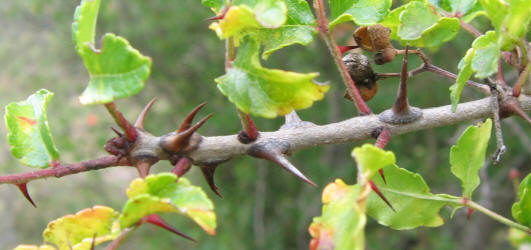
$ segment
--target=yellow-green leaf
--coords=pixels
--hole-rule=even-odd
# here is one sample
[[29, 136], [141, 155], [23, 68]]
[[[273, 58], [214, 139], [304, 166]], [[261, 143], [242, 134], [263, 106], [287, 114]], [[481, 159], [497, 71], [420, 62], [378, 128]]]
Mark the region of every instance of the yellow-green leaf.
[[226, 74], [214, 80], [218, 83], [218, 89], [233, 103], [244, 112], [253, 114], [268, 118], [273, 118], [279, 115], [284, 115], [289, 113], [295, 109], [302, 109], [310, 107], [314, 101], [322, 99], [329, 86], [316, 83], [312, 80], [318, 76], [318, 73], [303, 74], [275, 69], [268, 69], [261, 66], [259, 59], [259, 43], [252, 39], [246, 38], [242, 42], [232, 68], [228, 69]]
[[518, 194], [518, 201], [513, 204], [512, 209], [512, 216], [520, 223], [528, 227], [531, 227], [531, 173], [525, 178], [524, 178], [520, 184]]
[[363, 173], [364, 177], [368, 180], [372, 178], [372, 177], [378, 170], [383, 168], [389, 165], [395, 164], [395, 157], [394, 153], [390, 151], [386, 151], [371, 144], [365, 144], [361, 147], [354, 148], [351, 154], [355, 160], [357, 164], [359, 171]]
[[150, 74], [151, 62], [150, 58], [142, 55], [139, 51], [133, 48], [126, 39], [109, 33], [105, 34], [102, 41], [102, 48], [98, 50], [95, 46], [95, 34], [98, 11], [100, 4], [100, 0], [82, 0], [80, 4], [76, 9], [74, 16], [74, 21], [72, 25], [73, 39], [76, 45], [76, 49], [83, 60], [90, 76], [90, 80], [88, 86], [80, 97], [81, 104], [98, 104], [111, 102], [119, 98], [124, 98], [138, 93], [143, 89], [144, 83]]
[[120, 228], [117, 220], [119, 213], [108, 207], [100, 206], [95, 207], [82, 210], [73, 215], [66, 215], [49, 223], [43, 234], [44, 240], [54, 244], [62, 250], [69, 250], [71, 245], [73, 250], [89, 250], [95, 236], [95, 245], [108, 241], [113, 240], [120, 235]]
[[6, 127], [8, 132], [7, 137], [8, 143], [11, 147], [11, 153], [25, 165], [32, 167], [44, 168], [49, 166], [52, 161], [59, 159], [59, 153], [53, 141], [47, 118], [47, 107], [54, 94], [47, 90], [42, 89], [30, 96], [25, 101], [9, 103], [6, 107], [5, 119]]
[[412, 229], [420, 226], [435, 227], [444, 224], [444, 220], [439, 214], [440, 209], [449, 203], [439, 200], [438, 196], [431, 193], [430, 189], [420, 175], [406, 170], [395, 165], [390, 165], [383, 168], [387, 183], [380, 178], [373, 178], [374, 183], [376, 184], [381, 192], [395, 208], [396, 212], [392, 210], [380, 197], [373, 192], [369, 196], [367, 202], [367, 214], [378, 221], [379, 224], [385, 225], [397, 230]]
[[477, 126], [470, 126], [465, 130], [455, 145], [451, 147], [450, 154], [450, 161], [452, 173], [461, 180], [463, 189], [463, 197], [472, 198], [472, 194], [475, 189], [480, 184], [480, 179], [478, 174], [479, 170], [484, 164], [486, 151], [491, 134], [492, 121], [488, 118], [484, 123]]
[[185, 178], [179, 178], [178, 181], [176, 175], [169, 173], [161, 173], [163, 174], [150, 175], [143, 179], [138, 178], [133, 181], [127, 191], [129, 199], [123, 209], [119, 219], [122, 230], [135, 224], [142, 218], [150, 214], [168, 212], [183, 214], [191, 218], [208, 233], [212, 235], [215, 234], [216, 222], [216, 216], [214, 212], [214, 205], [200, 187], [194, 186]]
[[364, 229], [366, 221], [365, 209], [359, 205], [358, 200], [360, 193], [360, 189], [359, 185], [346, 185], [342, 180], [338, 179], [336, 181], [327, 185], [323, 191], [322, 196], [323, 207], [321, 216], [314, 218], [308, 230], [312, 238], [310, 245], [310, 250], [325, 249], [339, 249], [360, 250], [364, 249]]

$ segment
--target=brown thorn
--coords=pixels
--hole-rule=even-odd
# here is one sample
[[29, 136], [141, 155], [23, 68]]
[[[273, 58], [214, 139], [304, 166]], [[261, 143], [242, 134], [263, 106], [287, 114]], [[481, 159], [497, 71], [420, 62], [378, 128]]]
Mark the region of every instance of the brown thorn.
[[215, 185], [214, 178], [214, 174], [217, 167], [217, 165], [208, 165], [204, 166], [200, 166], [201, 171], [204, 177], [212, 191], [221, 198], [223, 198], [219, 191], [218, 187]]
[[27, 183], [21, 183], [19, 184], [15, 184], [22, 193], [27, 200], [36, 208], [36, 205], [30, 196], [27, 187]]
[[289, 148], [289, 144], [278, 142], [272, 142], [261, 144], [255, 144], [249, 149], [248, 154], [254, 157], [265, 159], [274, 163], [312, 186], [316, 186], [316, 184], [299, 171], [295, 166], [290, 163], [282, 152]]
[[144, 121], [147, 114], [156, 100], [157, 100], [157, 97], [155, 97], [147, 104], [139, 115], [137, 119], [134, 124], [134, 127], [136, 127], [144, 129]]
[[153, 164], [151, 162], [145, 161], [141, 161], [137, 163], [135, 167], [137, 168], [139, 175], [141, 178], [145, 178], [149, 173], [150, 169]]
[[113, 127], [111, 127], [111, 130], [116, 133], [120, 138], [121, 136], [122, 138], [123, 134], [117, 130]]
[[187, 115], [185, 119], [181, 124], [178, 130], [177, 129], [177, 133], [181, 132], [190, 128], [192, 122], [195, 116], [200, 110], [202, 108], [206, 105], [206, 102], [203, 102], [197, 106]]
[[91, 244], [90, 249], [91, 250], [95, 250], [95, 246], [96, 236], [98, 234], [94, 233]]
[[371, 179], [369, 182], [371, 189], [387, 204], [396, 214], [396, 211], [389, 201], [387, 199], [380, 191], [379, 189]]
[[155, 214], [151, 214], [144, 217], [144, 221], [148, 223], [164, 229], [169, 231], [182, 237], [189, 240], [197, 243], [197, 241], [191, 237], [181, 232], [174, 228], [162, 219], [159, 215]]
[[230, 8], [230, 6], [226, 6], [220, 13], [219, 15], [212, 17], [206, 19], [205, 21], [215, 21], [224, 19], [225, 16]]
[[474, 210], [475, 209], [473, 209], [469, 207], [468, 206], [467, 213], [467, 220], [469, 220], [470, 219], [472, 214]]

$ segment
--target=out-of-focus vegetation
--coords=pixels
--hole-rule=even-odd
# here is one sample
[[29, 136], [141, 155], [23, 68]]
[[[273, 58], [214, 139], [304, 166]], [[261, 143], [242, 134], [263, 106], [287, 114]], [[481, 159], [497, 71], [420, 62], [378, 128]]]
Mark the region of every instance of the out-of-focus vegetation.
[[[359, 143], [308, 149], [294, 155], [292, 159], [319, 187], [311, 187], [269, 163], [246, 157], [233, 160], [219, 167], [215, 179], [224, 198], [220, 199], [209, 190], [198, 169], [192, 169], [186, 176], [194, 183], [203, 187], [215, 203], [219, 226], [217, 236], [209, 237], [190, 221], [181, 216], [164, 216], [175, 227], [199, 240], [197, 245], [155, 227], [140, 227], [122, 249], [306, 249], [310, 238], [307, 230], [312, 218], [320, 213], [322, 188], [338, 176], [352, 184], [356, 178], [355, 166], [348, 152]], [[221, 135], [238, 133], [240, 126], [235, 107], [217, 90], [213, 79], [224, 73], [224, 45], [208, 27], [209, 22], [204, 20], [213, 14], [197, 0], [166, 1], [162, 0], [143, 1], [103, 0], [98, 27], [98, 37], [105, 32], [111, 31], [127, 38], [133, 46], [153, 59], [152, 74], [143, 91], [135, 97], [117, 102], [118, 107], [132, 121], [153, 95], [159, 97], [145, 124], [152, 132], [160, 134], [173, 130], [189, 110], [203, 101], [209, 102], [202, 114], [215, 113], [199, 132], [205, 135]], [[104, 156], [103, 144], [112, 134], [112, 120], [101, 106], [82, 106], [77, 98], [86, 86], [88, 76], [72, 42], [70, 24], [77, 1], [40, 0], [28, 1], [4, 0], [0, 4], [0, 107], [10, 102], [22, 100], [37, 89], [44, 88], [56, 93], [49, 107], [49, 122], [64, 163]], [[28, 185], [38, 208], [32, 208], [12, 185], [0, 185], [0, 249], [10, 249], [21, 243], [38, 244], [42, 242], [41, 233], [48, 221], [99, 203], [120, 210], [126, 199], [125, 190], [128, 184], [137, 174], [133, 168], [111, 168], [100, 171], [84, 173], [59, 179], [38, 180]], [[451, 219], [449, 208], [444, 215], [449, 222], [442, 227], [395, 231], [369, 220], [366, 230], [368, 249], [508, 249], [507, 228], [477, 213], [468, 221], [462, 210]], [[459, 194], [461, 185], [452, 177], [448, 163], [449, 149], [468, 123], [454, 126], [432, 129], [394, 137], [387, 148], [395, 152], [399, 165], [422, 174], [434, 193], [441, 192]], [[307, 47], [293, 46], [275, 53], [264, 64], [271, 67], [307, 72], [320, 72], [319, 81], [330, 80], [332, 87], [325, 99], [298, 114], [305, 120], [323, 124], [339, 121], [357, 115], [354, 106], [343, 98], [344, 87], [331, 58], [322, 42], [317, 38]], [[522, 135], [531, 135], [531, 128], [515, 118], [509, 118], [502, 123], [508, 151], [500, 165], [489, 165], [482, 173], [484, 180], [476, 193], [476, 201], [510, 218], [510, 205], [514, 200], [514, 189], [507, 176], [512, 167], [528, 173], [531, 160], [531, 141]], [[449, 104], [448, 88], [452, 81], [424, 72], [410, 80], [410, 103], [422, 108]], [[427, 51], [434, 64], [455, 72], [458, 63], [474, 37], [461, 30], [458, 38], [434, 51]], [[398, 79], [388, 79], [380, 82], [379, 94], [368, 103], [375, 113], [391, 107], [396, 91]], [[4, 123], [0, 127], [0, 172], [4, 174], [32, 170], [21, 165], [10, 155], [5, 136]], [[351, 35], [356, 26], [350, 24], [338, 25], [334, 33], [340, 44], [353, 44]], [[282, 118], [271, 120], [255, 118], [260, 130], [276, 130], [283, 122]], [[380, 72], [399, 72], [400, 59], [388, 65], [374, 68]], [[464, 100], [480, 98], [480, 94], [465, 88]], [[172, 167], [165, 162], [153, 167], [154, 171], [168, 170]], [[474, 24], [481, 28], [489, 23], [480, 17]], [[417, 66], [421, 61], [411, 55], [410, 68]], [[506, 80], [512, 83], [516, 80], [514, 75]], [[488, 151], [493, 153], [494, 141]]]

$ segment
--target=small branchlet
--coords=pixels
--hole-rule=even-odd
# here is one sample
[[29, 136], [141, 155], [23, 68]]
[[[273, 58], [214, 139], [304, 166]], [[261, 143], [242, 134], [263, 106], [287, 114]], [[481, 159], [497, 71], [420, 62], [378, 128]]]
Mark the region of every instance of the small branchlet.
[[418, 108], [410, 106], [408, 102], [407, 93], [407, 85], [408, 73], [407, 69], [408, 61], [408, 47], [406, 47], [405, 53], [403, 61], [401, 73], [401, 77], [398, 94], [392, 109], [386, 110], [379, 115], [379, 119], [383, 122], [391, 124], [404, 124], [413, 122], [417, 120], [422, 117], [422, 110]]
[[258, 158], [264, 159], [272, 162], [309, 184], [316, 187], [316, 184], [299, 171], [296, 167], [289, 162], [286, 157], [285, 154], [289, 152], [289, 144], [285, 142], [275, 141], [267, 141], [261, 143], [255, 144], [249, 148], [248, 153], [251, 156]]

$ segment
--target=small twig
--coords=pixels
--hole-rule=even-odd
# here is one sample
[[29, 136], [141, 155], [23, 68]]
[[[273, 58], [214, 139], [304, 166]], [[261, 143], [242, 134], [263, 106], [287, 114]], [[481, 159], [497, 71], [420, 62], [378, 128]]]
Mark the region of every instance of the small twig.
[[124, 240], [126, 240], [130, 233], [134, 231], [137, 227], [133, 227], [131, 228], [127, 228], [122, 231], [119, 236], [115, 239], [107, 246], [106, 250], [116, 250], [122, 244]]
[[496, 81], [500, 83], [504, 88], [508, 86], [504, 76], [504, 73], [502, 65], [502, 61], [501, 57], [498, 61], [498, 70], [496, 76]]
[[372, 112], [363, 99], [359, 91], [356, 87], [356, 84], [351, 77], [342, 59], [342, 54], [338, 46], [332, 36], [328, 28], [328, 21], [325, 13], [323, 0], [315, 0], [314, 3], [314, 8], [316, 11], [318, 19], [318, 30], [321, 37], [325, 42], [331, 54], [338, 69], [349, 94], [352, 98], [357, 109], [360, 114], [364, 115], [371, 114]]
[[64, 176], [88, 171], [101, 169], [110, 167], [121, 166], [131, 166], [127, 159], [123, 158], [118, 162], [119, 157], [115, 156], [106, 156], [99, 158], [85, 161], [77, 163], [67, 164], [62, 164], [56, 167], [46, 169], [23, 173], [0, 176], [0, 184], [17, 184], [26, 183], [33, 180], [46, 178], [50, 177], [54, 177], [59, 178]]
[[[516, 83], [513, 88], [513, 96], [517, 97], [520, 95], [522, 87], [526, 84], [531, 67], [531, 64], [528, 64], [526, 68], [520, 74], [518, 78]], [[531, 83], [527, 83], [530, 84], [531, 84]]]
[[459, 19], [460, 25], [463, 29], [476, 37], [483, 35], [482, 33], [473, 26], [465, 22], [460, 18]]
[[[428, 62], [424, 62], [421, 66], [408, 72], [409, 77], [419, 74], [423, 72], [431, 72], [444, 77], [454, 80], [458, 77], [454, 74], [446, 70], [432, 64]], [[487, 95], [490, 95], [490, 91], [488, 87], [482, 84], [469, 80], [466, 83], [467, 85], [476, 89]], [[378, 73], [377, 76], [380, 79], [395, 77], [400, 77], [400, 73]]]
[[503, 140], [503, 136], [502, 132], [500, 114], [500, 93], [497, 87], [496, 83], [490, 81], [489, 78], [488, 83], [490, 84], [491, 92], [491, 99], [492, 115], [494, 120], [497, 148], [493, 156], [493, 164], [495, 165], [501, 161], [501, 157], [506, 151], [506, 147]]

